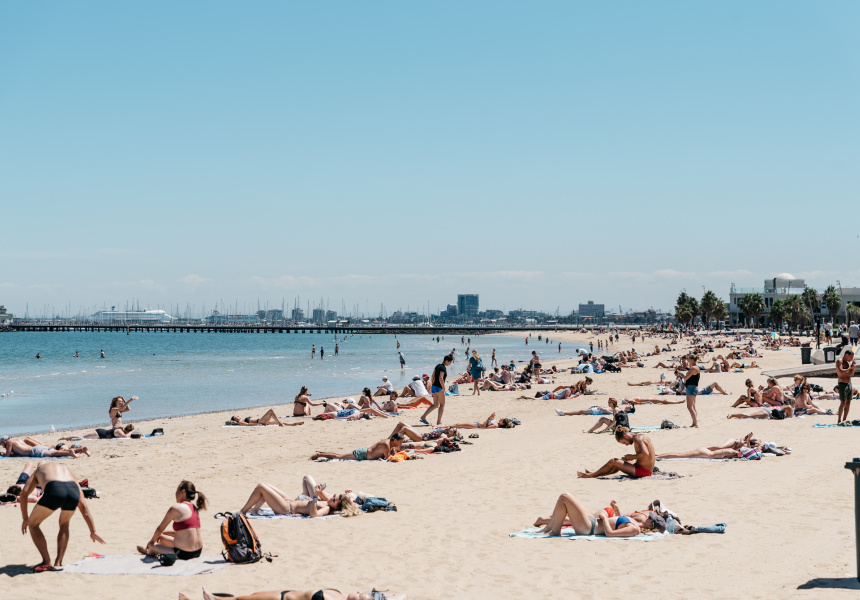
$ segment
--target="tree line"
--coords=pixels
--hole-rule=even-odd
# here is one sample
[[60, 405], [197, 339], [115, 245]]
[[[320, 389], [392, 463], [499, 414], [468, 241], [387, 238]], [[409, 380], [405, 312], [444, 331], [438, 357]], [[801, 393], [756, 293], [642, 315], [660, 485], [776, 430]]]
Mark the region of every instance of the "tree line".
[[[774, 300], [769, 309], [768, 315], [774, 326], [779, 327], [786, 323], [793, 327], [812, 324], [815, 313], [820, 311], [822, 301], [831, 321], [835, 320], [842, 307], [842, 297], [832, 284], [820, 297], [817, 291], [807, 286], [801, 294], [791, 295], [787, 298]], [[685, 292], [680, 293], [676, 302], [675, 315], [680, 323], [689, 324], [698, 316], [702, 317], [702, 322], [708, 324], [712, 319], [723, 320], [728, 317], [729, 311], [725, 302], [717, 297], [712, 291], [706, 291], [700, 302]], [[746, 321], [757, 327], [766, 308], [762, 293], [749, 293], [738, 299], [738, 308]], [[860, 323], [860, 306], [849, 302], [846, 308], [848, 319]]]

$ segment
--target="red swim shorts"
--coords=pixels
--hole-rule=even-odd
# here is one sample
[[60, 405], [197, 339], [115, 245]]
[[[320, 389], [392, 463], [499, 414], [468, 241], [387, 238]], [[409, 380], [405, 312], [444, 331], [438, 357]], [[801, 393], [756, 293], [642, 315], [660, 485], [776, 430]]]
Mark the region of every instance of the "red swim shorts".
[[634, 472], [634, 478], [641, 478], [650, 477], [653, 475], [653, 471], [645, 469], [636, 465]]

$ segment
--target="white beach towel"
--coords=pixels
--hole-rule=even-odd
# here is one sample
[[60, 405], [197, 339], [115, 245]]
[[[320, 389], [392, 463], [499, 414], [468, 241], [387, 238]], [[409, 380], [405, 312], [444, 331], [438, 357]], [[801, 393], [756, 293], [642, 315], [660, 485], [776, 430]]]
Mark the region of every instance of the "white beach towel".
[[[266, 508], [262, 508], [258, 514], [249, 513], [245, 515], [250, 519], [275, 520], [276, 519], [309, 519], [312, 518], [306, 515], [294, 514], [289, 514], [283, 515], [279, 514], [275, 514], [273, 510]], [[314, 520], [334, 518], [343, 516], [339, 514], [334, 515], [328, 515], [320, 517], [313, 517]]]
[[[599, 540], [620, 540], [643, 541], [652, 541], [666, 537], [667, 533], [660, 533], [654, 532], [644, 533], [631, 537], [608, 537], [604, 535], [577, 535], [572, 528], [563, 528], [559, 539], [582, 540], [596, 541]], [[549, 538], [553, 537], [546, 533], [542, 533], [540, 528], [528, 528], [517, 532], [509, 534], [509, 537], [530, 538]]]
[[171, 566], [167, 567], [160, 564], [156, 558], [135, 554], [113, 555], [102, 558], [86, 558], [80, 561], [64, 566], [61, 573], [95, 574], [104, 575], [131, 574], [140, 574], [178, 576], [185, 576], [205, 574], [232, 565], [219, 556], [203, 556], [186, 561], [178, 560]]

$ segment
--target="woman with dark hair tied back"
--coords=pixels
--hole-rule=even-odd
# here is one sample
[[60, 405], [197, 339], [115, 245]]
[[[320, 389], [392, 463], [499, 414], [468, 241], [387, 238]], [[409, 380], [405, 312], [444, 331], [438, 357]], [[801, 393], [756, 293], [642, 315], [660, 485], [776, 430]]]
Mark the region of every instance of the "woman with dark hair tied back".
[[[172, 505], [159, 525], [151, 539], [145, 546], [137, 546], [138, 552], [151, 556], [166, 554], [174, 554], [177, 560], [187, 560], [199, 557], [202, 550], [202, 537], [200, 531], [200, 519], [197, 511], [207, 509], [207, 503], [205, 495], [198, 491], [192, 482], [183, 479], [175, 493], [176, 504]], [[165, 531], [167, 527], [173, 521], [173, 532]]]
[[310, 406], [320, 406], [326, 404], [322, 401], [318, 402], [314, 402], [310, 400], [307, 386], [302, 386], [299, 392], [294, 399], [294, 410], [293, 417], [304, 416], [312, 416]]

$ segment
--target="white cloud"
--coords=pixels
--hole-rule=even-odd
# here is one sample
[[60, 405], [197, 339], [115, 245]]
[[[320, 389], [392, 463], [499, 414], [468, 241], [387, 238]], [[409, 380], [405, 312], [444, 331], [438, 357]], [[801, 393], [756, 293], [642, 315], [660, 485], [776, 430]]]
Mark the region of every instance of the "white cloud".
[[212, 281], [212, 279], [201, 277], [195, 274], [189, 274], [179, 279], [178, 281], [185, 284], [192, 285], [198, 285], [207, 282]]

